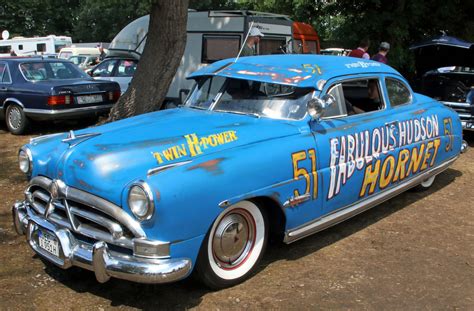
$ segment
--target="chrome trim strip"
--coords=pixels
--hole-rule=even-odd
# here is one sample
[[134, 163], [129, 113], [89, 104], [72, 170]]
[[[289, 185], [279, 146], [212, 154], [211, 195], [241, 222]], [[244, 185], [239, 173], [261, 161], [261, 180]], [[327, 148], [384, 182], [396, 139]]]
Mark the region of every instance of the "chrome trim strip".
[[457, 107], [468, 108], [472, 105], [470, 103], [464, 102], [452, 102], [446, 101], [442, 101], [440, 102], [448, 106], [453, 107]]
[[343, 221], [369, 209], [419, 184], [425, 180], [440, 173], [449, 167], [458, 157], [457, 156], [434, 168], [419, 175], [404, 183], [381, 192], [360, 202], [355, 203], [326, 216], [312, 221], [293, 229], [288, 230], [285, 232], [284, 243], [291, 243], [318, 232], [335, 225]]
[[298, 196], [289, 198], [283, 205], [284, 208], [294, 207], [304, 202], [308, 201], [311, 197], [312, 196], [308, 193]]
[[68, 135], [68, 137], [62, 140], [61, 141], [69, 144], [69, 148], [71, 148], [91, 138], [102, 135], [100, 134], [102, 133], [87, 133], [83, 134], [75, 135], [73, 131], [71, 130]]
[[98, 110], [103, 109], [110, 108], [114, 105], [112, 104], [106, 104], [102, 105], [94, 106], [75, 108], [58, 110], [42, 109], [25, 108], [24, 111], [26, 113], [32, 113], [40, 115], [59, 115], [79, 112], [93, 110]]
[[185, 161], [173, 163], [158, 167], [154, 168], [148, 170], [147, 175], [149, 177], [163, 171], [171, 168], [180, 166], [185, 165], [192, 162], [190, 159], [189, 161]]

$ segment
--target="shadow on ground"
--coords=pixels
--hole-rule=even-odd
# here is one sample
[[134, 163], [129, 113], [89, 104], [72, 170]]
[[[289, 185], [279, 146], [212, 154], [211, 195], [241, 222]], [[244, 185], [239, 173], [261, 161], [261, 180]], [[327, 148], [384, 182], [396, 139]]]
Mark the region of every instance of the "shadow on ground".
[[[191, 278], [176, 283], [159, 285], [138, 284], [112, 278], [108, 283], [101, 284], [97, 282], [93, 273], [76, 268], [64, 271], [50, 264], [46, 264], [45, 272], [55, 279], [78, 293], [90, 293], [110, 301], [111, 306], [125, 306], [143, 309], [160, 308], [188, 309], [199, 305], [204, 295], [209, 292], [198, 282]], [[351, 219], [333, 227], [289, 245], [276, 242], [270, 244], [262, 261], [257, 269], [256, 274], [261, 271], [268, 265], [274, 262], [284, 260], [297, 260], [339, 241], [362, 230], [418, 201], [447, 186], [462, 175], [460, 171], [453, 169], [448, 169], [438, 177], [430, 189], [422, 192], [408, 191]]]

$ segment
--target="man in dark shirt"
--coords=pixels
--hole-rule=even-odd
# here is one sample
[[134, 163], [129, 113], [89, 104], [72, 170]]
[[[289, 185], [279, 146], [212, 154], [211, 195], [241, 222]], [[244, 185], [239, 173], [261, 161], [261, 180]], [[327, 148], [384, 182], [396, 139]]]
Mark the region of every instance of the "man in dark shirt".
[[377, 54], [372, 57], [372, 61], [373, 60], [387, 64], [388, 62], [387, 54], [390, 48], [390, 44], [386, 42], [382, 42], [379, 47], [379, 50]]

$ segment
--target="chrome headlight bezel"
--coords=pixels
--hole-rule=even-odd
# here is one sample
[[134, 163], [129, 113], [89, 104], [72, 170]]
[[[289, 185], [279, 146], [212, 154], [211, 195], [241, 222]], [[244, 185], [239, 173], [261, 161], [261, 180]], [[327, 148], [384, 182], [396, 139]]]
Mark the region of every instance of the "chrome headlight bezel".
[[153, 216], [155, 207], [153, 193], [150, 187], [145, 181], [139, 181], [134, 183], [129, 187], [128, 191], [127, 200], [128, 206], [133, 215], [140, 221], [144, 221], [149, 220]]
[[21, 147], [18, 153], [18, 159], [19, 167], [20, 171], [21, 171], [27, 175], [31, 175], [33, 168], [33, 160], [31, 151], [28, 147], [24, 146], [22, 147]]

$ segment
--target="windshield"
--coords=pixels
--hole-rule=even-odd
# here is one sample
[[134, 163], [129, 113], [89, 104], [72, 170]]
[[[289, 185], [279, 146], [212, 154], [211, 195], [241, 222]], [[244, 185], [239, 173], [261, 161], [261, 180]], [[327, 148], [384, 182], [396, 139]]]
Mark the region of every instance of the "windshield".
[[27, 80], [32, 81], [57, 80], [74, 79], [86, 78], [90, 78], [87, 74], [71, 63], [69, 62], [43, 62], [40, 61], [36, 62], [32, 62], [24, 63], [20, 64], [20, 69], [23, 75]]
[[306, 104], [313, 94], [314, 89], [310, 88], [301, 88], [285, 85], [254, 81], [213, 76], [214, 77], [205, 77], [198, 79], [193, 91], [187, 100], [185, 105], [192, 108], [205, 109], [210, 109], [214, 111], [243, 114], [279, 119], [285, 119], [298, 120], [302, 118], [306, 115]]
[[77, 65], [81, 64], [85, 62], [86, 58], [85, 56], [70, 56], [68, 60]]

